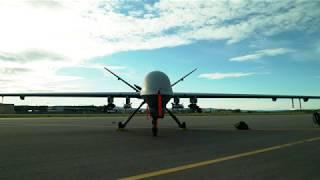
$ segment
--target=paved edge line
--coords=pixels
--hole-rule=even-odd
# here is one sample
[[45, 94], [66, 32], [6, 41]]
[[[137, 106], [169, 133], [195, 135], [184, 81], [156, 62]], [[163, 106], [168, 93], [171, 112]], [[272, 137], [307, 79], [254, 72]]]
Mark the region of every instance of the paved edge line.
[[293, 142], [274, 146], [266, 148], [256, 150], [238, 154], [223, 157], [215, 159], [203, 161], [175, 167], [151, 172], [133, 176], [122, 178], [119, 179], [124, 180], [135, 180], [149, 178], [177, 172], [199, 167], [204, 166], [205, 166], [217, 163], [234, 159], [245, 157], [262, 153], [272, 151], [289, 147], [296, 145], [305, 143], [309, 142], [318, 141], [320, 140], [320, 137], [313, 137], [315, 138], [311, 138], [303, 140]]

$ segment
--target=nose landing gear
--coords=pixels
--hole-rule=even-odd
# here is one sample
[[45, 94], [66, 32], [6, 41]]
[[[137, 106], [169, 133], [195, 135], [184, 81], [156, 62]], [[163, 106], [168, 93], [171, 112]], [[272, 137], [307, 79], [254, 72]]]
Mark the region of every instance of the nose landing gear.
[[152, 121], [152, 126], [153, 124], [152, 130], [153, 136], [157, 136], [158, 134], [158, 119], [156, 118], [155, 117]]

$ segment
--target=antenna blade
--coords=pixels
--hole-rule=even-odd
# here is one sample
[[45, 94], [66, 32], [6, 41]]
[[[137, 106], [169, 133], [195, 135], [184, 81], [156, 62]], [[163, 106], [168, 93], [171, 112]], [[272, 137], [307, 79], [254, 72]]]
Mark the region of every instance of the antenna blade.
[[133, 89], [137, 92], [139, 92], [141, 91], [137, 89], [137, 88], [130, 84], [119, 76], [107, 68], [105, 67], [103, 68], [106, 70], [116, 77], [117, 77], [117, 79], [123, 82], [127, 85]]
[[182, 81], [188, 76], [197, 70], [197, 68], [196, 68], [181, 78], [177, 81], [171, 85], [171, 87], [175, 86], [177, 84]]
[[134, 85], [137, 89], [141, 91], [143, 89], [141, 87], [135, 84]]

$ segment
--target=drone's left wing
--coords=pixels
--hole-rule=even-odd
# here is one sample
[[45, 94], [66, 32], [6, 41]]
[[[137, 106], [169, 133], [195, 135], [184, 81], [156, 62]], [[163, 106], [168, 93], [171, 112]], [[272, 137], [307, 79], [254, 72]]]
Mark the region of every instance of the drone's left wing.
[[134, 98], [141, 98], [140, 93], [136, 92], [57, 92], [55, 93], [0, 93], [0, 96], [5, 97], [10, 96], [14, 96], [19, 97], [22, 99], [24, 99], [26, 97], [115, 97]]

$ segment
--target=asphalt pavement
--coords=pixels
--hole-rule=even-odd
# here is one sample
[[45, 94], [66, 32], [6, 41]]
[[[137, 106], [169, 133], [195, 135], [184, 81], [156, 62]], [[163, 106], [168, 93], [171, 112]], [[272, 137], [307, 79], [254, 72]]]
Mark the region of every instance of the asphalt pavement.
[[[180, 120], [187, 123], [187, 130], [178, 129], [176, 123], [167, 116], [159, 122], [159, 137], [153, 137], [151, 131], [151, 122], [144, 116], [135, 117], [125, 131], [117, 131], [117, 122], [126, 119], [125, 117], [29, 118], [0, 118], [0, 179], [69, 179], [115, 179], [122, 178], [137, 179], [141, 178], [164, 179], [320, 179], [319, 167], [320, 157], [320, 128], [312, 123], [312, 114], [272, 115], [206, 116], [178, 116]], [[240, 121], [245, 121], [249, 126], [251, 130], [244, 131], [236, 130], [233, 125]]]

